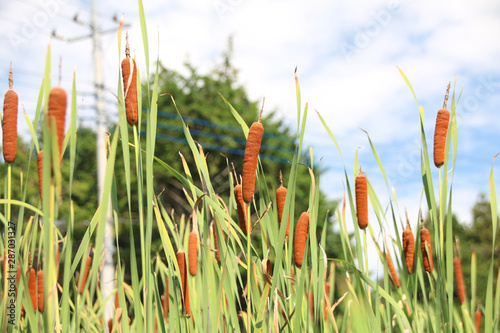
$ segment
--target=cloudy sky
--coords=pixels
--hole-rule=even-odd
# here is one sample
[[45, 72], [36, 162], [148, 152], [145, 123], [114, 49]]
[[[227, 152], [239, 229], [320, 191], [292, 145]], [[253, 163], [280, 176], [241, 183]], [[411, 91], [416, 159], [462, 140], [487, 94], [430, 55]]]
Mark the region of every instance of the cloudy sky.
[[[343, 163], [313, 109], [321, 113], [334, 133], [341, 147], [346, 168], [352, 174], [356, 149], [363, 169], [376, 189], [384, 206], [389, 202], [383, 179], [371, 152], [366, 135], [360, 128], [368, 132], [378, 151], [397, 194], [402, 215], [407, 207], [413, 226], [416, 224], [422, 189], [420, 170], [419, 118], [417, 104], [398, 71], [398, 66], [406, 73], [424, 110], [427, 137], [432, 138], [436, 112], [441, 107], [448, 82], [457, 79], [457, 92], [463, 91], [458, 107], [459, 144], [454, 186], [454, 210], [462, 222], [471, 223], [470, 210], [479, 192], [488, 192], [488, 178], [494, 155], [500, 152], [500, 38], [500, 3], [496, 1], [386, 1], [316, 1], [280, 0], [276, 1], [214, 0], [171, 1], [143, 0], [148, 27], [151, 64], [157, 55], [166, 66], [179, 70], [187, 58], [202, 71], [208, 70], [225, 50], [229, 35], [234, 37], [234, 64], [240, 71], [240, 80], [254, 101], [266, 96], [266, 109], [274, 109], [295, 129], [296, 103], [293, 71], [297, 66], [303, 102], [308, 101], [310, 111], [306, 133], [306, 146], [312, 146], [315, 154], [329, 170], [321, 180], [322, 189], [333, 198], [341, 198], [343, 193]], [[85, 36], [90, 30], [72, 19], [77, 14], [79, 21], [90, 22], [90, 0], [19, 0], [0, 3], [0, 42], [0, 94], [7, 89], [8, 66], [12, 59], [15, 72], [15, 87], [28, 114], [32, 115], [42, 76], [47, 44], [51, 42], [54, 69], [62, 56], [62, 86], [70, 90], [72, 73], [76, 66], [81, 122], [91, 123], [95, 117], [92, 94], [93, 88], [92, 45], [89, 39], [72, 42], [50, 39], [52, 30], [67, 38]], [[129, 24], [130, 41], [141, 71], [146, 70], [136, 1], [109, 0], [98, 4], [99, 21], [104, 30], [116, 27], [113, 16], [122, 16]], [[109, 92], [116, 92], [119, 58], [115, 33], [102, 35], [106, 86]], [[28, 130], [20, 116], [20, 131], [26, 135]], [[117, 112], [108, 93], [110, 114]]]

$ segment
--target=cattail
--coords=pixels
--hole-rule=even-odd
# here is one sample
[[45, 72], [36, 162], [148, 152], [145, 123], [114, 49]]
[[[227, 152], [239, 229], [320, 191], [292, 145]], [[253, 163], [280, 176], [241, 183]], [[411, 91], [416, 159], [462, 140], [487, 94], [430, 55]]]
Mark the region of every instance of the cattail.
[[303, 259], [309, 228], [309, 213], [303, 212], [299, 218], [295, 231], [294, 244], [294, 255], [295, 265], [300, 268], [302, 265]]
[[446, 141], [449, 123], [450, 116], [450, 112], [446, 109], [446, 105], [449, 93], [450, 84], [448, 84], [444, 102], [443, 108], [438, 111], [436, 121], [434, 136], [434, 163], [437, 168], [441, 167], [444, 164], [445, 156]]
[[213, 232], [215, 245], [216, 251], [216, 258], [219, 264], [221, 263], [221, 259], [219, 247], [217, 237], [217, 233], [215, 229]]
[[386, 251], [385, 255], [386, 255], [387, 264], [389, 271], [391, 279], [394, 285], [398, 288], [400, 287], [400, 281], [398, 275], [391, 258], [388, 252]]
[[195, 276], [197, 273], [197, 267], [198, 247], [197, 249], [198, 241], [198, 237], [196, 233], [197, 232], [192, 231], [189, 236], [188, 254], [189, 264], [189, 271], [192, 276]]
[[40, 198], [43, 198], [43, 150], [40, 150], [38, 154], [37, 155], [38, 175], [39, 179], [39, 188]]
[[161, 296], [161, 298], [163, 310], [164, 319], [168, 322], [169, 304], [169, 280], [167, 275], [166, 277], [166, 283], [165, 288], [164, 295]]
[[5, 93], [3, 111], [3, 121], [2, 125], [3, 135], [3, 151], [4, 159], [6, 163], [13, 163], [16, 157], [17, 147], [17, 129], [18, 107], [18, 96], [16, 92], [12, 89], [13, 85], [12, 72], [12, 68], [11, 66], [9, 76], [9, 90]]
[[479, 307], [479, 305], [475, 313], [475, 320], [476, 332], [478, 333], [480, 332], [482, 317], [483, 316], [481, 311]]
[[[423, 259], [424, 268], [426, 272], [431, 273], [432, 273], [433, 269], [433, 260], [432, 255], [431, 240], [429, 231], [424, 227], [426, 226], [422, 226], [422, 228], [420, 232], [421, 244], [421, 248]], [[426, 244], [429, 251], [427, 254], [426, 248]]]
[[37, 289], [37, 279], [36, 281], [37, 274], [34, 268], [30, 267], [27, 272], [28, 277], [29, 275], [28, 282], [28, 288], [31, 299], [32, 305], [35, 312], [37, 311], [37, 302], [38, 298]]
[[327, 306], [328, 308], [327, 298], [329, 297], [330, 289], [330, 284], [331, 283], [327, 282], [325, 284], [325, 291], [326, 297], [324, 301], [324, 319], [325, 321], [328, 319], [328, 315]]
[[185, 255], [183, 251], [179, 250], [176, 254], [178, 266], [179, 266], [180, 275], [180, 279], [182, 286], [182, 297], [184, 305], [185, 312], [187, 316], [191, 316], [189, 297], [189, 292], [186, 268]]
[[116, 309], [120, 308], [119, 303], [119, 298], [118, 289], [115, 294], [115, 309]]
[[356, 206], [357, 213], [358, 225], [360, 229], [365, 229], [368, 225], [368, 205], [367, 184], [367, 180], [365, 175], [361, 172], [356, 176], [355, 181]]
[[403, 237], [402, 235], [403, 243], [403, 250], [405, 258], [405, 261], [408, 273], [411, 274], [414, 272], [414, 259], [415, 249], [413, 233], [412, 232], [409, 225], [409, 221], [407, 221], [407, 225], [405, 230], [403, 232]]
[[[219, 264], [221, 263], [221, 257], [220, 253], [219, 244], [218, 240], [216, 227], [214, 223], [213, 228], [213, 232], [214, 240], [216, 251], [216, 258]], [[221, 229], [221, 234], [223, 238], [223, 242], [225, 239], [224, 234]], [[217, 220], [218, 222], [218, 219]]]
[[161, 295], [161, 299], [162, 305], [163, 314], [165, 321], [169, 322], [168, 321], [168, 313], [166, 307], [166, 300], [165, 295]]
[[126, 111], [127, 121], [130, 126], [137, 125], [138, 121], [138, 113], [137, 90], [137, 69], [135, 61], [130, 55], [128, 40], [128, 31], [126, 34], [126, 58], [121, 62], [122, 69], [123, 85], [125, 101], [125, 107]]
[[[247, 223], [246, 216], [245, 211], [246, 213], [246, 206], [243, 200], [242, 191], [242, 186], [239, 184], [235, 186], [234, 191], [237, 207], [238, 217], [240, 225], [241, 230], [245, 233], [247, 233]], [[250, 223], [250, 231], [251, 233], [252, 226]]]
[[462, 267], [461, 262], [458, 256], [455, 256], [453, 261], [454, 269], [454, 274], [455, 278], [458, 297], [460, 304], [463, 304], [465, 300], [465, 288], [462, 271]]
[[[287, 191], [286, 187], [283, 186], [283, 183], [282, 174], [280, 170], [280, 186], [276, 191], [276, 199], [278, 214], [278, 220], [280, 228], [281, 226], [281, 222], [283, 214], [285, 202]], [[285, 235], [285, 241], [288, 240], [289, 234], [289, 227], [290, 215], [288, 215], [288, 217]]]
[[262, 260], [262, 269], [265, 281], [270, 285], [272, 285], [272, 276], [273, 270], [271, 261], [267, 258]]
[[308, 302], [311, 319], [314, 320], [314, 297], [313, 290], [310, 290], [308, 293]]
[[37, 274], [38, 280], [38, 309], [40, 313], [43, 313], [44, 311], [44, 272], [41, 270], [39, 270]]
[[22, 272], [22, 268], [18, 263], [17, 267], [16, 276], [16, 283], [17, 281], [16, 288], [16, 296], [17, 294], [17, 285], [19, 285], [20, 280]]
[[84, 290], [85, 285], [87, 280], [92, 260], [91, 255], [87, 256], [86, 261], [84, 272], [80, 277], [80, 281], [78, 289], [80, 294], [82, 294]]
[[62, 161], [62, 151], [64, 138], [65, 120], [66, 116], [67, 94], [61, 87], [55, 87], [50, 90], [48, 105], [48, 113], [49, 129], [52, 125], [52, 118], [56, 119], [55, 120], [57, 137], [59, 150], [60, 161]]
[[445, 158], [445, 154], [446, 140], [450, 115], [449, 111], [445, 109], [440, 109], [437, 114], [435, 130], [434, 137], [434, 163], [437, 168], [441, 167], [444, 163]]
[[261, 109], [258, 122], [254, 122], [250, 127], [246, 144], [243, 167], [242, 178], [242, 193], [244, 202], [249, 203], [252, 199], [255, 189], [256, 172], [257, 170], [259, 152], [264, 131], [264, 128], [261, 122], [262, 110], [264, 109]]

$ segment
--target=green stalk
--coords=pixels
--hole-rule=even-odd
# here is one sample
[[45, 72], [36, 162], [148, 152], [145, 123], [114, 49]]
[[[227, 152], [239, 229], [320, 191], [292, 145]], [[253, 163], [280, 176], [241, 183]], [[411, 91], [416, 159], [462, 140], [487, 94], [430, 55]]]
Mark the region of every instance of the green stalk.
[[[365, 265], [365, 272], [367, 272], [369, 271], [368, 266], [367, 241], [366, 233], [366, 229], [364, 229], [363, 232], [363, 241], [364, 247]], [[370, 287], [368, 284], [366, 286], [367, 298], [370, 305], [371, 306]], [[360, 266], [362, 266], [362, 263], [360, 263]]]
[[10, 221], [11, 217], [11, 201], [10, 203], [11, 197], [11, 169], [12, 167], [10, 163], [8, 164], [7, 173], [7, 195], [8, 201], [6, 207], [7, 205], [6, 213], [7, 221]]
[[[146, 273], [146, 263], [145, 256], [146, 252], [144, 238], [144, 221], [143, 198], [143, 180], [142, 157], [140, 149], [140, 142], [138, 136], [138, 131], [137, 126], [134, 125], [132, 131], [133, 129], [134, 141], [135, 153], [136, 165], [137, 185], [138, 197], [139, 221], [141, 254], [142, 272], [142, 276], [144, 280]], [[143, 304], [146, 305], [146, 295], [143, 295]], [[146, 312], [142, 315], [146, 316]], [[143, 318], [146, 320], [146, 317]], [[132, 223], [131, 226], [132, 229]], [[146, 322], [143, 323], [146, 324]]]
[[250, 216], [251, 218], [250, 211], [251, 206], [249, 203], [247, 210], [247, 217], [248, 215], [247, 224], [246, 236], [247, 240], [247, 293], [247, 317], [248, 321], [247, 326], [250, 331], [251, 331], [251, 320], [252, 316], [251, 301], [251, 274], [252, 276], [251, 268], [252, 262], [251, 264], [250, 247], [250, 226], [252, 222], [251, 223]]

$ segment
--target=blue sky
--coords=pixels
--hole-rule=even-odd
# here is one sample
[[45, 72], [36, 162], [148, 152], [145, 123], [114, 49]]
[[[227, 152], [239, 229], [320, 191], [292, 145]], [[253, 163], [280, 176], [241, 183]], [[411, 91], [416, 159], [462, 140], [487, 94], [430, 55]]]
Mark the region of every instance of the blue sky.
[[[266, 109], [273, 110], [295, 129], [296, 106], [293, 70], [297, 65], [303, 102], [309, 101], [310, 112], [306, 133], [306, 146], [312, 146], [315, 154], [330, 169], [321, 180], [322, 189], [334, 199], [343, 196], [343, 166], [339, 155], [313, 110], [320, 112], [336, 136], [342, 150], [347, 170], [352, 173], [355, 153], [359, 147], [359, 158], [365, 172], [380, 196], [383, 205], [387, 205], [389, 198], [363, 129], [368, 132], [380, 155], [397, 194], [402, 216], [407, 208], [413, 225], [416, 225], [422, 187], [420, 172], [418, 107], [399, 73], [397, 66], [406, 73], [425, 112], [425, 127], [428, 139], [432, 138], [436, 112], [442, 105], [447, 83], [457, 78], [457, 93], [463, 88], [462, 98], [457, 107], [459, 122], [459, 144], [454, 186], [454, 210], [462, 222], [471, 222], [470, 210], [479, 192], [488, 192], [488, 178], [494, 155], [500, 151], [500, 61], [500, 3], [496, 1], [367, 1], [248, 1], [242, 0], [170, 1], [144, 0], [148, 28], [151, 63], [157, 54], [167, 67], [182, 70], [182, 64], [187, 58], [202, 71], [209, 69], [226, 47], [228, 36], [234, 37], [234, 64], [240, 71], [240, 80], [254, 101], [266, 96]], [[83, 20], [89, 20], [90, 1], [62, 0], [21, 0], [0, 3], [0, 78], [0, 94], [6, 91], [9, 61], [13, 60], [16, 90], [28, 114], [32, 116], [51, 32], [55, 27], [60, 35], [74, 37], [86, 34], [88, 29], [71, 21], [76, 13]], [[59, 55], [63, 60], [62, 86], [69, 89], [73, 70], [76, 66], [81, 121], [88, 124], [94, 119], [92, 87], [91, 41], [68, 43], [52, 39], [53, 67], [57, 68]], [[102, 28], [116, 26], [110, 18], [116, 14], [132, 24], [129, 30], [131, 44], [141, 70], [146, 71], [136, 1], [109, 0], [98, 4]], [[116, 91], [119, 59], [115, 33], [102, 37], [106, 85], [110, 92]], [[24, 119], [19, 117], [20, 131], [28, 134]], [[116, 114], [116, 107], [109, 103], [110, 114]]]

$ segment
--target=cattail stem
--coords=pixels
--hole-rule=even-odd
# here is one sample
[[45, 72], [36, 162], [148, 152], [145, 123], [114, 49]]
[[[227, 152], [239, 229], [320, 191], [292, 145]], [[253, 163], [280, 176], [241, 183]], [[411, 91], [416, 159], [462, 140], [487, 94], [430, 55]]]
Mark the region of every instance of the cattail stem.
[[263, 97], [263, 99], [261, 109], [259, 115], [259, 117], [258, 122], [261, 123], [262, 121], [262, 117], [265, 100], [265, 97]]
[[128, 31], [126, 31], [126, 45], [125, 52], [126, 58], [130, 58], [130, 51], [129, 44], [128, 35]]
[[[252, 263], [250, 253], [251, 255], [251, 245], [250, 228], [251, 222], [250, 220], [247, 224], [247, 238], [246, 236], [247, 242], [247, 312], [248, 314], [252, 313], [251, 310], [251, 289], [252, 291], [251, 284], [251, 271]], [[248, 316], [247, 327], [250, 328], [251, 326], [251, 317], [250, 315]], [[248, 212], [250, 208], [250, 205], [248, 205]]]
[[449, 93], [451, 86], [451, 82], [448, 83], [450, 84], [448, 84], [445, 96], [443, 105], [443, 109], [446, 109], [447, 103], [449, 97]]
[[10, 204], [11, 196], [11, 184], [12, 172], [11, 165], [10, 162], [7, 166], [7, 196], [8, 202], [6, 205], [6, 215], [7, 221], [10, 221], [11, 217], [11, 202]]
[[12, 66], [12, 62], [10, 63], [9, 78], [9, 90], [12, 90], [13, 88], [13, 75]]

